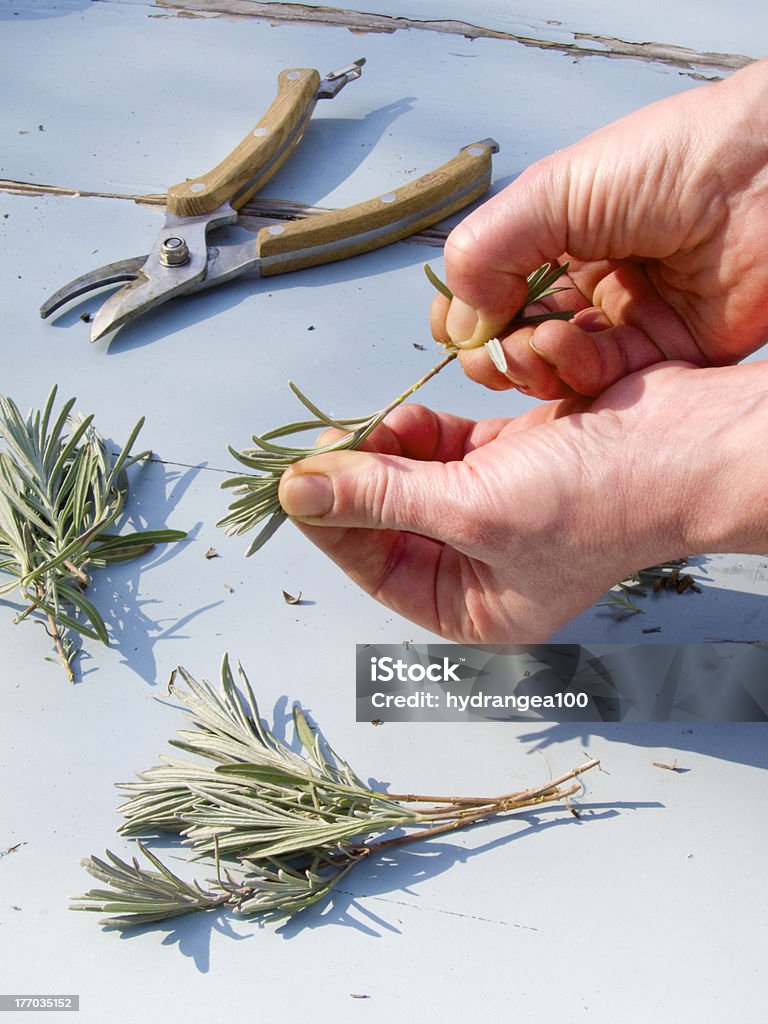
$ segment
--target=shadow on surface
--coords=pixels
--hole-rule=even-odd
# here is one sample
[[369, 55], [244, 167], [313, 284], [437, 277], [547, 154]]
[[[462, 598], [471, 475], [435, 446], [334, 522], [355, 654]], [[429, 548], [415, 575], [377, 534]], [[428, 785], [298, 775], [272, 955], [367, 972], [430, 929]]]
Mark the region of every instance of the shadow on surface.
[[[683, 722], [581, 724], [559, 724], [543, 723], [527, 732], [518, 734], [517, 739], [522, 743], [533, 744], [530, 753], [544, 750], [557, 744], [578, 740], [588, 754], [594, 750], [596, 739], [647, 748], [649, 752], [659, 748], [669, 748], [681, 754], [681, 766], [685, 767], [682, 757], [689, 752], [762, 769], [768, 769], [768, 742], [764, 723], [689, 723]], [[601, 749], [601, 761], [610, 770], [610, 757]]]
[[[159, 618], [152, 614], [154, 605], [159, 609], [166, 606], [155, 598], [141, 596], [144, 576], [172, 561], [180, 552], [179, 544], [188, 544], [202, 524], [185, 524], [188, 534], [186, 540], [156, 546], [144, 557], [128, 562], [111, 564], [95, 573], [90, 592], [107, 626], [111, 646], [120, 652], [122, 661], [146, 681], [154, 683], [156, 674], [155, 645], [160, 642], [187, 638], [183, 630], [202, 613], [222, 602], [217, 600], [179, 616]], [[144, 528], [161, 529], [204, 465], [182, 469], [171, 468], [155, 458], [150, 464], [136, 467], [127, 506], [127, 517], [122, 521], [120, 531], [124, 533]]]
[[[261, 923], [257, 917], [239, 917], [231, 911], [198, 912], [163, 923], [155, 924], [120, 933], [121, 941], [149, 932], [164, 936], [162, 946], [177, 945], [183, 955], [192, 959], [201, 974], [210, 970], [210, 947], [212, 935], [216, 932], [238, 941], [250, 938], [263, 929], [273, 931], [285, 939], [295, 938], [304, 930], [330, 925], [352, 928], [369, 938], [380, 938], [385, 932], [399, 934], [400, 928], [387, 912], [388, 907], [406, 907], [412, 910], [477, 919], [477, 915], [433, 906], [420, 906], [416, 886], [437, 877], [457, 864], [467, 863], [477, 855], [561, 826], [584, 827], [587, 823], [614, 818], [620, 811], [662, 808], [661, 803], [620, 801], [614, 804], [591, 803], [579, 805], [579, 818], [574, 818], [565, 808], [554, 806], [520, 813], [505, 819], [523, 826], [513, 833], [499, 837], [470, 850], [445, 842], [428, 841], [368, 860], [345, 878], [357, 880], [358, 886], [355, 890], [339, 888], [333, 890], [329, 898], [301, 912], [282, 924]], [[175, 870], [171, 862], [177, 858], [169, 851], [180, 849], [171, 838], [152, 841], [152, 848]], [[212, 865], [202, 865], [197, 874], [199, 882], [215, 873]], [[375, 901], [382, 906], [380, 912], [361, 903], [361, 899]], [[488, 918], [488, 924], [524, 926], [517, 923]], [[482, 827], [482, 822], [461, 831], [466, 834]], [[244, 935], [235, 925], [254, 928]]]
[[[368, 112], [359, 118], [316, 117], [310, 121], [300, 142], [284, 165], [259, 194], [310, 205], [325, 205], [322, 200], [339, 186], [352, 179], [347, 206], [370, 198], [362, 184], [355, 186], [354, 175], [366, 157], [397, 119], [410, 111], [417, 97], [405, 96]], [[406, 183], [415, 176], [405, 172], [388, 186], [393, 188]], [[318, 103], [318, 111], [327, 110], [327, 104]], [[456, 154], [446, 153], [446, 162]]]
[[[690, 589], [680, 594], [669, 588], [654, 593], [651, 586], [644, 586], [642, 595], [628, 595], [638, 613], [625, 612], [616, 604], [604, 606], [612, 598], [608, 594], [559, 630], [551, 639], [559, 643], [578, 641], [585, 644], [596, 642], [659, 644], [701, 644], [721, 642], [752, 643], [768, 637], [768, 604], [765, 593], [753, 592], [756, 582], [764, 581], [765, 557], [753, 555], [734, 555], [732, 567], [726, 560], [727, 556], [702, 555], [690, 556], [682, 568], [682, 573], [691, 575], [700, 592]], [[738, 590], [739, 580], [744, 582], [746, 589]], [[719, 580], [727, 581], [727, 586], [720, 584]]]
[[[620, 811], [661, 808], [660, 803], [621, 802], [614, 804], [580, 804], [578, 820], [560, 805], [514, 814], [505, 819], [495, 819], [497, 828], [504, 823], [522, 825], [518, 830], [469, 849], [444, 841], [426, 840], [367, 861], [365, 866], [347, 875], [347, 882], [358, 883], [355, 890], [340, 888], [334, 890], [328, 900], [297, 915], [280, 927], [278, 933], [285, 939], [293, 938], [304, 930], [331, 924], [353, 928], [372, 938], [379, 938], [384, 932], [399, 933], [397, 925], [367, 905], [362, 905], [359, 900], [372, 900], [383, 906], [400, 906], [431, 913], [477, 918], [476, 914], [444, 909], [438, 906], [420, 906], [416, 887], [422, 883], [436, 878], [456, 865], [469, 863], [477, 855], [506, 846], [510, 843], [565, 826], [581, 827], [588, 823], [615, 817]], [[486, 827], [488, 823], [481, 822], [460, 831], [465, 835]], [[514, 922], [488, 919], [490, 923], [509, 924]]]

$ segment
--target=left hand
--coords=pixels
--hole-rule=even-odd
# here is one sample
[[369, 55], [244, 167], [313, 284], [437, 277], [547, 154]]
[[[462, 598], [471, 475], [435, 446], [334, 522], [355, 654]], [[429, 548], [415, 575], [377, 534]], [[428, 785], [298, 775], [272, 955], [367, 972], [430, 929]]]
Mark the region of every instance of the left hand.
[[309, 457], [286, 471], [280, 486], [280, 502], [299, 527], [361, 587], [391, 609], [435, 633], [460, 642], [542, 642], [620, 580], [642, 567], [705, 551], [764, 551], [768, 543], [768, 483], [763, 449], [753, 439], [768, 433], [768, 363], [749, 363], [739, 367], [699, 369], [667, 362], [623, 379], [598, 400], [568, 399], [541, 406], [516, 419], [475, 422], [412, 405], [401, 406], [369, 439], [377, 451], [345, 451]]

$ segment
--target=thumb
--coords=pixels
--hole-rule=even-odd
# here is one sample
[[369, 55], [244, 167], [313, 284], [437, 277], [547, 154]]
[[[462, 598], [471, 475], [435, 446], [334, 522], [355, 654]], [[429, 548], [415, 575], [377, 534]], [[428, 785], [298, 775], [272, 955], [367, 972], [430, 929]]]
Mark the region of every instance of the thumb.
[[459, 462], [451, 464], [452, 469], [441, 463], [415, 461], [398, 456], [358, 451], [343, 451], [308, 457], [284, 472], [279, 489], [279, 500], [285, 512], [291, 517], [315, 526], [367, 528], [377, 530], [405, 530], [440, 540], [441, 526], [436, 520], [454, 520], [470, 503], [466, 488], [458, 487]]
[[559, 155], [535, 164], [510, 185], [463, 220], [450, 234], [445, 245], [446, 281], [454, 296], [446, 317], [446, 331], [452, 342], [460, 348], [473, 348], [498, 335], [525, 304], [527, 289], [526, 277], [543, 263], [558, 259], [566, 249], [567, 220], [563, 215], [568, 175], [567, 157]]

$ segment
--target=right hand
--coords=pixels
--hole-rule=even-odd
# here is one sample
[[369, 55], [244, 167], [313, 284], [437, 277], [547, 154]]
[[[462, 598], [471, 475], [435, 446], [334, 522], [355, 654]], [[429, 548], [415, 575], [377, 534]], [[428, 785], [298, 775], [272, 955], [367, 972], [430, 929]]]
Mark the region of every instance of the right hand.
[[[456, 296], [451, 304], [440, 295], [432, 305], [432, 331], [439, 341], [451, 340], [462, 349], [462, 364], [470, 377], [496, 390], [511, 387], [478, 345], [500, 334], [511, 377], [522, 389], [543, 398], [599, 394], [623, 376], [664, 360], [685, 360], [699, 366], [733, 364], [768, 341], [768, 62], [765, 58], [715, 85], [701, 87], [643, 108], [538, 163], [460, 223], [449, 236], [445, 250], [447, 284]], [[546, 301], [548, 309], [577, 309], [573, 321], [550, 321], [503, 335], [503, 330], [526, 299], [525, 276], [543, 263], [570, 261], [570, 289]]]

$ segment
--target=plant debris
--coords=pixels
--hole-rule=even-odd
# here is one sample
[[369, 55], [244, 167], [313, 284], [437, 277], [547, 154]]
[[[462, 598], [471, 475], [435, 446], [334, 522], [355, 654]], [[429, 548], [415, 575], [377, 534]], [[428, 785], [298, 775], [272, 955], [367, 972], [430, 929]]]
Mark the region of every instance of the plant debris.
[[[685, 565], [687, 559], [666, 562], [641, 570], [615, 585], [607, 596], [607, 600], [599, 603], [596, 607], [609, 607], [619, 619], [644, 612], [644, 609], [632, 601], [632, 597], [647, 597], [646, 587], [650, 585], [654, 594], [667, 589], [682, 595], [689, 590], [694, 593], [702, 593], [701, 588], [695, 584], [693, 577], [687, 574], [681, 576], [681, 567]], [[661, 626], [643, 630], [644, 633], [661, 632]]]
[[672, 764], [666, 763], [652, 762], [653, 766], [658, 768], [667, 770], [676, 773], [687, 773], [690, 769], [679, 767], [676, 759]]
[[9, 855], [18, 851], [22, 847], [27, 845], [27, 841], [22, 841], [10, 846], [3, 850], [0, 850], [0, 858], [3, 858]]

